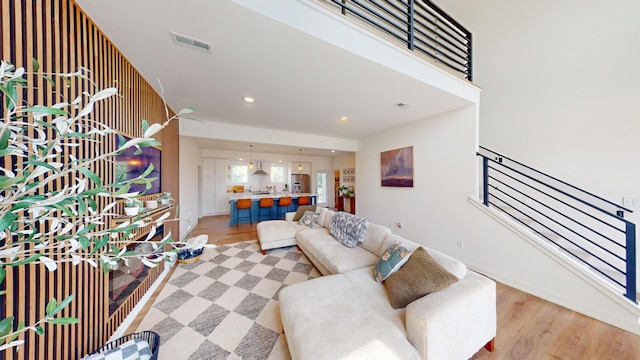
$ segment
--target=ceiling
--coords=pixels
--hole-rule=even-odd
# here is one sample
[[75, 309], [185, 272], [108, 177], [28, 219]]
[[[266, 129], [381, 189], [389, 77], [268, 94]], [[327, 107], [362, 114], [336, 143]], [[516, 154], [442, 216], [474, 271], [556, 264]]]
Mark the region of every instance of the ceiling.
[[[461, 100], [448, 96], [421, 82], [248, 9], [229, 0], [204, 1], [200, 0], [75, 0], [156, 90], [160, 90], [157, 79], [161, 80], [167, 102], [175, 111], [193, 105], [197, 110], [191, 115], [200, 120], [348, 139], [358, 139], [462, 106]], [[212, 44], [212, 52], [208, 53], [177, 45], [172, 41], [170, 30]], [[248, 142], [235, 144], [225, 140], [199, 138], [196, 143], [203, 148], [222, 149], [248, 148]], [[273, 145], [267, 151], [297, 154], [299, 147]], [[244, 103], [242, 98], [247, 95], [257, 99], [253, 104]], [[314, 155], [314, 149], [304, 148], [307, 154]], [[411, 104], [405, 108], [396, 107], [398, 103]], [[349, 116], [347, 121], [338, 120], [342, 116]], [[316, 153], [326, 154], [326, 149]]]

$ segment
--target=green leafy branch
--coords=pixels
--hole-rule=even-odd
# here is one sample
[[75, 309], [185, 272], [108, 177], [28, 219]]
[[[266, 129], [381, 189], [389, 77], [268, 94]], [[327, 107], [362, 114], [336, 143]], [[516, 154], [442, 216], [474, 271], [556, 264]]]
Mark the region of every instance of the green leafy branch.
[[[95, 144], [98, 151], [106, 137], [118, 133], [106, 125], [90, 117], [97, 103], [118, 95], [117, 88], [111, 87], [100, 90], [90, 78], [88, 69], [81, 68], [73, 73], [38, 73], [39, 65], [34, 59], [32, 74], [5, 61], [0, 61], [0, 86], [2, 117], [0, 127], [0, 157], [4, 160], [0, 169], [0, 283], [4, 283], [7, 268], [39, 263], [54, 272], [60, 263], [69, 262], [75, 265], [85, 261], [95, 267], [102, 266], [106, 272], [109, 265], [119, 260], [134, 257], [139, 259], [147, 266], [152, 267], [164, 260], [171, 260], [177, 251], [170, 233], [158, 242], [149, 242], [155, 250], [150, 254], [141, 254], [128, 250], [121, 239], [129, 241], [141, 227], [153, 226], [145, 242], [149, 241], [156, 227], [167, 221], [174, 221], [168, 211], [155, 220], [140, 215], [113, 228], [107, 228], [108, 219], [117, 215], [114, 210], [118, 203], [125, 199], [136, 198], [140, 193], [130, 192], [132, 184], [143, 184], [150, 190], [153, 179], [148, 177], [154, 169], [152, 164], [137, 178], [128, 180], [118, 179], [106, 185], [92, 169], [101, 162], [113, 162], [113, 157], [126, 149], [135, 148], [138, 154], [141, 148], [162, 145], [153, 137], [172, 121], [192, 112], [194, 108], [186, 108], [171, 117], [162, 91], [166, 118], [164, 122], [151, 124], [142, 119], [142, 136], [126, 141], [121, 137], [119, 148], [84, 158], [74, 158], [72, 149], [85, 144]], [[43, 332], [42, 324], [47, 323], [63, 325], [77, 323], [77, 318], [54, 317], [73, 300], [73, 295], [59, 303], [54, 299], [50, 300], [45, 310], [46, 316], [33, 325], [26, 325], [20, 320], [14, 329], [15, 320], [12, 315], [0, 321], [0, 351], [20, 345], [19, 335], [27, 331]], [[41, 77], [62, 100], [50, 106], [27, 104], [21, 97], [23, 90], [31, 88], [26, 76]], [[92, 89], [83, 92], [70, 102], [54, 90], [58, 79], [70, 87], [74, 78], [86, 81]], [[166, 244], [174, 245], [173, 249], [165, 251]], [[0, 295], [8, 294], [8, 290], [0, 290]], [[18, 164], [8, 168], [9, 161]], [[62, 184], [62, 189], [56, 189], [55, 184]]]

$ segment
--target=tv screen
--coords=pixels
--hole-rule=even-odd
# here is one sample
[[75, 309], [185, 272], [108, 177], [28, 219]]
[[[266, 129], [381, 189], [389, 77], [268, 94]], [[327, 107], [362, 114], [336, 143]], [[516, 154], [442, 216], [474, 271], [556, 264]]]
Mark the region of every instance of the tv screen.
[[[135, 154], [138, 150], [135, 146], [127, 149], [115, 157], [116, 179], [125, 180], [135, 179], [144, 173], [151, 163], [154, 167], [152, 172], [145, 178], [149, 179], [153, 179], [151, 188], [146, 190], [146, 184], [131, 184], [130, 192], [138, 192], [141, 194], [155, 194], [161, 192], [161, 181], [160, 177], [161, 171], [161, 151], [153, 147], [140, 147], [141, 153]], [[116, 135], [116, 144], [119, 148], [125, 142], [130, 140], [130, 138]]]

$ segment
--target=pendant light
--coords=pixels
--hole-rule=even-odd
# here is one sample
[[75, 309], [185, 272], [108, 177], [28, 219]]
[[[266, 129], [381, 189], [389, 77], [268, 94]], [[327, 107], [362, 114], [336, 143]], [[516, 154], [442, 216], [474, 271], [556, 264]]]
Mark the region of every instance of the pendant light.
[[253, 146], [252, 144], [248, 145], [250, 146], [250, 161], [248, 165], [250, 169], [252, 169], [254, 164], [253, 165], [252, 158], [252, 150]]
[[302, 172], [303, 166], [301, 162], [301, 153], [302, 149], [299, 149], [299, 161], [298, 170]]

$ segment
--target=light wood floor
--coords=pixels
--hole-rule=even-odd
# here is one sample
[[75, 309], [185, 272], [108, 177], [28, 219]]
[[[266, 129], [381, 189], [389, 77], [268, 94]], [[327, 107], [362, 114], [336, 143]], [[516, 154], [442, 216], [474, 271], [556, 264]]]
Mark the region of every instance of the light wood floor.
[[[640, 359], [640, 336], [630, 333], [502, 284], [497, 283], [497, 301], [498, 325], [495, 351], [480, 350], [472, 359], [497, 359], [504, 360], [527, 359], [535, 360], [546, 359], [604, 359]], [[229, 216], [213, 216], [200, 219], [199, 223], [190, 235], [209, 234], [209, 243], [224, 244], [257, 239], [256, 225], [243, 224], [238, 227], [229, 228]], [[161, 290], [162, 285], [128, 331], [133, 332]]]

